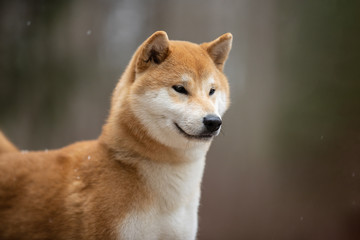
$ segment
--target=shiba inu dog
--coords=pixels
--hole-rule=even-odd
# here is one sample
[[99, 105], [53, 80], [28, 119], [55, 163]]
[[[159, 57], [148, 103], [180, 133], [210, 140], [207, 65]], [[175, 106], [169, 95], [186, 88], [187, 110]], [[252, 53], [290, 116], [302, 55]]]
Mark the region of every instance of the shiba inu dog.
[[223, 68], [232, 45], [232, 35], [227, 33], [212, 41], [200, 45], [183, 41], [170, 41], [166, 33], [158, 30], [137, 49], [113, 93], [110, 114], [101, 134], [97, 140], [76, 143], [58, 150], [38, 152], [21, 152], [0, 133], [0, 239], [147, 239], [185, 240], [196, 238], [198, 221], [198, 210], [200, 195], [200, 186], [204, 168], [206, 154], [213, 138], [219, 133], [222, 122], [221, 118], [229, 104], [229, 87]]

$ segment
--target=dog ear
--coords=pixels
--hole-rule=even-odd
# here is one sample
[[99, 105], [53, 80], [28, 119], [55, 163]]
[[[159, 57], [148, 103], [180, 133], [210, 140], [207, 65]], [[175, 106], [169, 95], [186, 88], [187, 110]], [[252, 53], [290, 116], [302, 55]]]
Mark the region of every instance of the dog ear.
[[167, 35], [166, 32], [162, 31], [158, 31], [153, 34], [140, 46], [140, 50], [139, 55], [137, 59], [137, 62], [136, 67], [139, 72], [146, 70], [151, 64], [157, 64], [157, 65], [163, 62], [169, 54], [169, 40]]
[[222, 71], [227, 58], [232, 46], [232, 35], [231, 33], [227, 33], [223, 35], [214, 40], [214, 41], [202, 44], [214, 62], [218, 69]]

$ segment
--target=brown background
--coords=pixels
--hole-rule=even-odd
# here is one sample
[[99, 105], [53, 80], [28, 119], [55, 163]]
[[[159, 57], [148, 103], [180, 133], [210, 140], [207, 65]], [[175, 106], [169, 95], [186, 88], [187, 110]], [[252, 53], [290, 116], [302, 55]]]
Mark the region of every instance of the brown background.
[[58, 148], [75, 141], [96, 138], [107, 115], [111, 92], [136, 47], [156, 30], [165, 30], [171, 39], [187, 40], [199, 43], [211, 40], [226, 32], [232, 32], [234, 36], [233, 49], [225, 69], [230, 81], [232, 105], [225, 117], [223, 132], [215, 141], [208, 155], [200, 211], [199, 240], [226, 239], [295, 239], [360, 239], [360, 9], [360, 1], [310, 1], [240, 0], [236, 1], [200, 0], [141, 1], [137, 0], [102, 1], [34, 0], [0, 1], [0, 127], [22, 149], [35, 149]]

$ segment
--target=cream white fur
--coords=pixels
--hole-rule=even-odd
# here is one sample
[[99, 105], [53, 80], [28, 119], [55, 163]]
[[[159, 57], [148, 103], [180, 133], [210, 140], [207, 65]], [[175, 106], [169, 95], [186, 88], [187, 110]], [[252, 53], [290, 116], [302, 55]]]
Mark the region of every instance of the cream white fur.
[[215, 103], [216, 109], [215, 107], [216, 111], [215, 111], [221, 118], [225, 112], [227, 108], [228, 103], [226, 94], [220, 91], [218, 91], [214, 94], [216, 94], [216, 99]]
[[157, 204], [141, 211], [130, 212], [119, 230], [121, 234], [119, 239], [134, 240], [140, 239], [156, 240], [160, 239], [189, 240], [195, 239], [197, 230], [197, 213], [200, 197], [200, 186], [205, 163], [205, 155], [210, 144], [203, 144], [202, 148], [196, 148], [188, 149], [184, 154], [184, 162], [177, 165], [167, 164], [150, 161], [143, 161], [139, 165], [140, 169], [140, 173], [144, 179], [144, 181], [155, 195], [155, 200]]
[[201, 133], [204, 127], [203, 124], [203, 117], [207, 115], [207, 114], [201, 106], [194, 104], [188, 104], [185, 100], [181, 103], [172, 101], [168, 91], [174, 91], [171, 89], [162, 88], [162, 89], [155, 91], [149, 91], [141, 96], [137, 96], [132, 99], [131, 105], [132, 109], [137, 117], [146, 128], [151, 136], [155, 138], [158, 141], [165, 145], [176, 148], [186, 148], [190, 146], [198, 145], [199, 141], [190, 141], [180, 134], [174, 123], [176, 122], [183, 130], [192, 135], [197, 135]]
[[183, 74], [181, 77], [181, 78], [183, 82], [187, 82], [191, 80], [191, 77], [187, 74]]
[[[154, 195], [156, 205], [150, 206], [146, 209], [138, 209], [129, 213], [119, 228], [119, 239], [132, 240], [142, 239], [153, 240], [163, 239], [176, 240], [192, 240], [196, 239], [198, 208], [200, 197], [200, 188], [205, 162], [205, 156], [212, 141], [205, 141], [189, 140], [179, 132], [174, 123], [178, 124], [186, 133], [193, 135], [199, 135], [204, 130], [203, 118], [209, 114], [216, 114], [220, 116], [226, 111], [226, 95], [218, 91], [210, 97], [208, 93], [215, 81], [212, 77], [204, 81], [200, 94], [203, 100], [212, 108], [210, 112], [206, 111], [203, 105], [189, 102], [186, 95], [178, 95], [183, 100], [175, 102], [170, 95], [172, 88], [163, 88], [146, 92], [140, 95], [136, 95], [131, 99], [130, 106], [135, 115], [145, 127], [150, 136], [163, 144], [175, 149], [184, 161], [178, 164], [139, 160], [136, 164], [145, 183]], [[188, 75], [182, 75], [182, 81], [191, 81]], [[215, 101], [210, 99], [216, 97]]]

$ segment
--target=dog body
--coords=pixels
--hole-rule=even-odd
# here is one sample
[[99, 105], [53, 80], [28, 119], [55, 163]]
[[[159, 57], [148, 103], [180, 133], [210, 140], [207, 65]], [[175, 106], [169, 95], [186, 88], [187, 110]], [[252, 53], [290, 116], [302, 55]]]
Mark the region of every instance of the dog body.
[[57, 150], [39, 152], [20, 152], [0, 133], [0, 239], [186, 239], [196, 239], [200, 188], [205, 162], [205, 157], [213, 137], [220, 132], [221, 117], [229, 106], [229, 89], [226, 77], [222, 71], [230, 49], [232, 38], [231, 34], [226, 34], [211, 42], [199, 45], [187, 42], [169, 41], [166, 33], [161, 31], [155, 33], [138, 48], [115, 89], [112, 98], [110, 115], [99, 138], [93, 141], [75, 143], [67, 147]]

